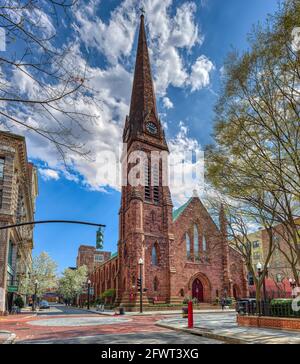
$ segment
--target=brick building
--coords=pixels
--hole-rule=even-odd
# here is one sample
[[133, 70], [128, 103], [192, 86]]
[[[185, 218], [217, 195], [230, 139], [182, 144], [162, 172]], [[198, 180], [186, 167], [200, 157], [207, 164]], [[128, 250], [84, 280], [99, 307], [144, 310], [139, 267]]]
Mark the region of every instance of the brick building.
[[[273, 227], [274, 245], [274, 251], [269, 262], [268, 275], [265, 281], [266, 287], [266, 293], [269, 298], [278, 297], [291, 297], [292, 293], [292, 289], [289, 282], [290, 278], [294, 279], [296, 273], [292, 271], [291, 266], [292, 266], [291, 262], [295, 262], [294, 269], [300, 277], [300, 264], [299, 264], [296, 251], [294, 247], [287, 243], [288, 239], [287, 229], [285, 228], [283, 224], [279, 224]], [[248, 235], [248, 238], [252, 245], [252, 263], [255, 269], [258, 263], [265, 264], [266, 258], [268, 256], [269, 244], [269, 235], [266, 229], [261, 229]], [[255, 296], [255, 287], [253, 281], [250, 276], [249, 283], [249, 287], [250, 295]], [[294, 224], [299, 226], [299, 232], [300, 230], [300, 219], [296, 219]], [[299, 247], [300, 245], [300, 237], [299, 239]]]
[[[0, 225], [3, 226], [28, 221], [34, 221], [35, 201], [38, 192], [37, 175], [35, 167], [27, 161], [27, 156], [25, 138], [21, 136], [5, 132], [0, 132]], [[0, 315], [11, 308], [14, 298], [18, 293], [20, 280], [31, 272], [33, 241], [33, 226], [25, 226], [6, 230], [0, 230]]]
[[93, 272], [95, 268], [96, 267], [101, 264], [108, 260], [111, 256], [111, 253], [97, 250], [95, 247], [86, 245], [80, 245], [78, 252], [76, 263], [77, 268], [83, 265], [86, 265], [88, 269], [89, 274]]
[[[169, 154], [168, 147], [157, 110], [145, 32], [144, 19], [142, 14], [139, 33], [137, 53], [129, 116], [126, 117], [123, 135], [124, 151], [122, 159], [123, 171], [123, 181], [127, 180], [138, 161], [144, 166], [141, 178], [146, 183], [133, 184], [123, 183], [119, 216], [119, 230], [118, 253], [95, 269], [91, 277], [97, 298], [105, 289], [116, 288], [116, 302], [132, 309], [138, 305], [139, 297], [137, 283], [139, 275], [139, 259], [143, 260], [142, 270], [143, 286], [148, 290], [143, 294], [144, 305], [150, 302], [181, 303], [185, 296], [192, 296], [200, 302], [213, 302], [217, 297], [228, 296], [247, 296], [247, 281], [243, 263], [239, 254], [228, 245], [226, 234], [226, 223], [224, 213], [220, 210], [220, 220], [217, 226], [196, 194], [177, 210], [173, 211], [173, 206], [168, 185], [162, 183], [165, 165], [161, 159], [153, 163], [151, 157], [153, 152]], [[134, 152], [143, 152], [138, 160], [132, 161], [131, 157]]]

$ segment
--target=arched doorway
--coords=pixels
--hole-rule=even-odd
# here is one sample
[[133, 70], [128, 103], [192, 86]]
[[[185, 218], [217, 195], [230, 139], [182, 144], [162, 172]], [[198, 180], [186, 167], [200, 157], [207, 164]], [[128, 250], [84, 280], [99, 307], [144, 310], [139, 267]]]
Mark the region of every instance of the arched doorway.
[[200, 280], [199, 279], [195, 279], [193, 282], [192, 287], [192, 298], [195, 298], [199, 301], [197, 302], [202, 302], [204, 301], [203, 286]]

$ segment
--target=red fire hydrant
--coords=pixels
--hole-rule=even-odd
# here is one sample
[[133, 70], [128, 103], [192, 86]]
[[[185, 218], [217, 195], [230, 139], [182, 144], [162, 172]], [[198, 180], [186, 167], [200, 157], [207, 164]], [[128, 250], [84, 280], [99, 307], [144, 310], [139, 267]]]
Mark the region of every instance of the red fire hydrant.
[[192, 301], [189, 301], [188, 304], [188, 328], [193, 328], [193, 305]]

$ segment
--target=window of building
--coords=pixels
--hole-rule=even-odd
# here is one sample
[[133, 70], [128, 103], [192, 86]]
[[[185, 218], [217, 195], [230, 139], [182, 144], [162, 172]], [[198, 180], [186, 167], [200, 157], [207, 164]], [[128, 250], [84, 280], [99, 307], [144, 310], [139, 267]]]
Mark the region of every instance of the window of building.
[[194, 225], [194, 254], [195, 258], [198, 258], [199, 256], [199, 238], [198, 229], [196, 225]]
[[100, 263], [104, 261], [104, 257], [103, 254], [97, 254], [99, 255], [95, 255], [94, 258], [94, 262], [96, 263]]
[[260, 242], [259, 241], [255, 241], [251, 244], [253, 244], [253, 248], [255, 249], [260, 248]]
[[249, 286], [253, 286], [254, 284], [254, 279], [252, 273], [249, 272], [248, 275], [248, 284]]
[[4, 158], [0, 158], [0, 179], [3, 179], [4, 175], [4, 168], [5, 160]]
[[2, 208], [3, 198], [3, 192], [4, 191], [0, 190], [0, 208]]
[[186, 245], [187, 257], [189, 260], [191, 257], [191, 249], [190, 238], [187, 232], [185, 237], [186, 241]]
[[154, 291], [158, 291], [159, 287], [159, 282], [157, 277], [155, 277], [153, 283], [153, 287]]
[[152, 249], [152, 265], [157, 266], [158, 264], [158, 257], [157, 246], [155, 243]]
[[276, 232], [273, 237], [273, 239], [274, 245], [277, 249], [280, 248], [280, 242], [281, 238]]
[[159, 165], [157, 164], [156, 163], [153, 167], [153, 196], [154, 202], [158, 203], [159, 201]]
[[254, 260], [260, 260], [261, 258], [261, 254], [259, 253], [254, 253], [253, 256]]
[[151, 200], [150, 182], [149, 164], [148, 158], [147, 157], [144, 163], [144, 174], [145, 196], [145, 200]]
[[11, 268], [13, 264], [13, 244], [10, 240], [9, 242], [9, 246], [8, 257], [8, 264]]
[[202, 241], [203, 250], [204, 252], [207, 251], [207, 241], [205, 235], [206, 234], [203, 234]]

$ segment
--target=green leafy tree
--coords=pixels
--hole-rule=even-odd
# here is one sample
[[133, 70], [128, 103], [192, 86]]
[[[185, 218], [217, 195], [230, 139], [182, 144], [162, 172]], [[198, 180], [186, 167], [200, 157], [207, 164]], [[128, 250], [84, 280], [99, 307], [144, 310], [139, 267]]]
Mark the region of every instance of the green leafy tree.
[[116, 295], [116, 290], [114, 289], [110, 289], [106, 290], [102, 293], [101, 298], [110, 303], [113, 303], [114, 300]]
[[73, 300], [79, 295], [83, 293], [84, 287], [87, 281], [88, 277], [88, 271], [86, 266], [84, 265], [75, 270], [69, 269], [65, 269], [62, 276], [59, 280], [59, 292], [65, 299], [69, 300]]
[[264, 27], [260, 25], [254, 28], [249, 37], [250, 49], [241, 55], [234, 52], [228, 57], [222, 94], [216, 106], [215, 143], [207, 149], [207, 176], [212, 186], [230, 201], [235, 201], [236, 207], [240, 204], [248, 208], [250, 215], [254, 211], [255, 218], [261, 222], [263, 227], [268, 226], [270, 232], [277, 224], [283, 224], [286, 235], [281, 237], [288, 246], [288, 262], [299, 285], [299, 275], [296, 268], [300, 261], [299, 227], [300, 213], [300, 80], [300, 51], [293, 46], [293, 29], [299, 25], [300, 13], [300, 0], [288, 0], [281, 5], [276, 13], [268, 19]]
[[39, 256], [33, 258], [32, 269], [31, 273], [25, 277], [21, 279], [20, 286], [20, 293], [26, 295], [30, 295], [34, 294], [36, 289], [37, 296], [40, 297], [48, 291], [57, 287], [57, 264], [46, 252], [42, 252]]

